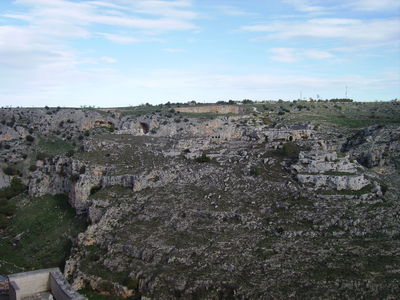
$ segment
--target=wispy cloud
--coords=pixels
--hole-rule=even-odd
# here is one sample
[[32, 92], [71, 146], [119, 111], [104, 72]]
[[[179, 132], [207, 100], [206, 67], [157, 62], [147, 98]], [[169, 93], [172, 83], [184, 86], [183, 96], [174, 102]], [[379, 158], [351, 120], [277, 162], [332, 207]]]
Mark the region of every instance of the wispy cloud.
[[316, 50], [314, 49], [309, 50], [305, 49], [289, 48], [272, 48], [269, 50], [272, 54], [269, 58], [274, 61], [288, 63], [293, 63], [305, 59], [311, 59], [315, 60], [328, 59], [335, 57], [333, 54], [327, 51]]
[[396, 0], [378, 0], [380, 1], [372, 0], [352, 0], [343, 4], [344, 7], [348, 7], [348, 8], [356, 10], [373, 12], [382, 11], [395, 11], [399, 12], [400, 8], [400, 2]]
[[318, 18], [301, 22], [297, 21], [277, 22], [270, 24], [261, 24], [242, 27], [242, 30], [247, 31], [267, 33], [266, 38], [283, 39], [302, 38], [300, 37], [311, 38], [321, 38], [319, 39], [333, 38], [357, 42], [380, 42], [390, 40], [398, 40], [400, 36], [400, 21], [397, 19], [371, 20], [332, 18]]
[[249, 12], [242, 9], [237, 8], [237, 7], [225, 5], [224, 5], [215, 6], [215, 8], [223, 14], [228, 16], [237, 17], [241, 17], [254, 16], [258, 15], [257, 13]]
[[284, 2], [293, 6], [297, 10], [301, 12], [310, 13], [314, 13], [312, 14], [319, 13], [324, 13], [327, 9], [327, 7], [322, 5], [318, 5], [320, 1], [321, 4], [322, 2], [323, 1], [307, 0], [284, 0]]
[[127, 44], [134, 43], [142, 41], [138, 39], [130, 36], [121, 35], [117, 34], [103, 33], [97, 33], [101, 36], [103, 36], [110, 41], [117, 43], [123, 44]]
[[315, 0], [284, 0], [284, 2], [294, 7], [298, 11], [303, 13], [307, 13], [311, 15], [336, 13], [339, 10], [350, 10], [372, 12], [395, 10], [400, 10], [400, 4], [398, 0], [357, 0], [337, 1]]
[[116, 63], [117, 61], [116, 59], [111, 57], [104, 56], [100, 58], [102, 62], [103, 61], [107, 63]]

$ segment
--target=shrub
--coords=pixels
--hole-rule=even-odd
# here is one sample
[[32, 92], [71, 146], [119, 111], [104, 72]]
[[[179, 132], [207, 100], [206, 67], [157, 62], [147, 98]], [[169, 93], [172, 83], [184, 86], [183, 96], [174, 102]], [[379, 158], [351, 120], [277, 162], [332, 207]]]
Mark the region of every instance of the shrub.
[[69, 150], [68, 152], [67, 150], [66, 156], [68, 157], [72, 157], [74, 155], [75, 151], [73, 150]]
[[207, 154], [203, 152], [201, 156], [196, 158], [196, 161], [200, 163], [210, 162], [212, 160], [206, 155]]
[[79, 174], [73, 174], [72, 176], [71, 174], [70, 180], [73, 182], [77, 182], [79, 179], [80, 178]]
[[90, 190], [90, 195], [94, 195], [96, 192], [100, 191], [102, 187], [99, 185], [95, 186], [93, 186]]
[[123, 284], [129, 289], [137, 291], [139, 287], [139, 279], [133, 278], [129, 278], [125, 280], [124, 280]]
[[36, 159], [36, 160], [40, 160], [44, 161], [45, 159], [49, 158], [49, 155], [45, 153], [41, 152], [39, 152], [38, 154], [37, 152]]
[[0, 208], [0, 214], [2, 214], [6, 216], [11, 216], [15, 214], [16, 210], [16, 206], [9, 202], [4, 201], [6, 202], [3, 203], [2, 201]]
[[34, 137], [30, 135], [27, 135], [26, 138], [27, 141], [31, 143], [34, 141]]
[[297, 158], [299, 154], [300, 150], [298, 146], [294, 143], [293, 142], [289, 142], [284, 144], [280, 151], [281, 154], [287, 157], [293, 158]]
[[20, 171], [17, 169], [13, 167], [9, 166], [5, 168], [3, 168], [3, 172], [7, 175], [11, 176], [20, 175]]
[[273, 123], [273, 122], [270, 118], [266, 117], [265, 117], [261, 118], [261, 119], [264, 125], [269, 125]]
[[80, 167], [79, 172], [80, 174], [84, 174], [86, 170], [86, 168], [84, 165]]
[[37, 166], [36, 165], [32, 165], [29, 167], [29, 171], [33, 172], [37, 170]]
[[101, 291], [106, 292], [112, 292], [114, 288], [114, 285], [109, 281], [104, 280], [102, 281], [98, 284], [98, 287]]
[[[21, 193], [26, 190], [26, 185], [23, 184], [20, 178], [14, 177], [13, 178], [11, 181], [10, 186], [0, 189], [0, 200], [1, 198], [6, 199], [10, 199]], [[1, 203], [0, 206], [2, 206]]]
[[1, 214], [0, 215], [0, 229], [4, 229], [7, 228], [10, 222], [8, 218], [5, 216]]
[[250, 175], [254, 176], [258, 176], [261, 175], [261, 171], [262, 171], [260, 167], [251, 167], [250, 170]]

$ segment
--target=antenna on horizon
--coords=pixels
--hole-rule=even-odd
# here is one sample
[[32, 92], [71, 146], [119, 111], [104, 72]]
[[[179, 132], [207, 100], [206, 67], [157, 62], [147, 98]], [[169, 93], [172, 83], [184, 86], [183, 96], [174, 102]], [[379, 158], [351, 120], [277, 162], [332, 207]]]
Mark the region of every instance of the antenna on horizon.
[[346, 84], [345, 89], [345, 99], [349, 98], [348, 97], [348, 87]]

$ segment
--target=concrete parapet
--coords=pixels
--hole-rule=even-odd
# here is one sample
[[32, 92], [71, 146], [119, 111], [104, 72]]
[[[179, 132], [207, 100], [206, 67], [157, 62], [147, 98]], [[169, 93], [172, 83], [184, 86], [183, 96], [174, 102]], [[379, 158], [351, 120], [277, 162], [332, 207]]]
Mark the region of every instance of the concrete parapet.
[[70, 300], [68, 299], [82, 300], [87, 299], [81, 295], [74, 290], [66, 280], [63, 275], [58, 268], [54, 271], [50, 271], [50, 288], [53, 295], [57, 300]]
[[45, 269], [9, 275], [10, 288], [9, 295], [9, 300], [20, 300], [27, 296], [47, 291], [52, 293], [52, 294], [56, 300], [68, 300], [73, 299], [84, 300], [86, 298], [74, 291], [67, 281], [65, 279], [58, 268], [54, 268], [50, 269]]

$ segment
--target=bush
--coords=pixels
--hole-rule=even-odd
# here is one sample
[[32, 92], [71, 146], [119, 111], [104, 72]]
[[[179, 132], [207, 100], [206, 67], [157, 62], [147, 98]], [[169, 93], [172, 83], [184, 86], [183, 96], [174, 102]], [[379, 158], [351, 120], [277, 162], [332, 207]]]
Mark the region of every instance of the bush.
[[212, 160], [205, 154], [207, 153], [203, 153], [201, 156], [196, 158], [196, 161], [200, 163], [210, 162]]
[[86, 168], [84, 165], [80, 167], [79, 172], [80, 174], [84, 174], [86, 172]]
[[0, 214], [2, 214], [6, 216], [11, 216], [15, 214], [16, 210], [16, 206], [9, 202], [2, 202], [0, 208]]
[[273, 123], [273, 122], [270, 118], [266, 117], [262, 117], [264, 118], [261, 118], [261, 122], [262, 121], [264, 125], [269, 125]]
[[68, 152], [67, 150], [66, 156], [68, 157], [72, 157], [74, 155], [75, 151], [73, 150], [69, 150]]
[[10, 220], [5, 216], [1, 214], [0, 215], [0, 229], [4, 229], [7, 228], [10, 223]]
[[7, 199], [5, 200], [10, 199], [21, 193], [26, 190], [26, 185], [23, 184], [20, 178], [14, 177], [11, 181], [10, 186], [0, 189], [0, 198]]
[[37, 166], [36, 165], [32, 165], [29, 167], [29, 171], [33, 172], [37, 170]]
[[11, 181], [10, 185], [11, 191], [17, 195], [26, 190], [27, 186], [24, 184], [22, 182], [20, 178], [14, 177]]
[[251, 167], [250, 170], [250, 175], [254, 176], [258, 176], [261, 175], [261, 170], [262, 172], [261, 168], [257, 167]]
[[139, 279], [133, 278], [129, 278], [125, 280], [124, 280], [123, 284], [129, 289], [137, 291], [139, 287]]
[[114, 285], [109, 281], [104, 280], [102, 281], [98, 284], [98, 286], [99, 290], [103, 292], [113, 292], [114, 288]]
[[26, 141], [30, 142], [31, 144], [34, 140], [34, 137], [30, 135], [27, 135], [26, 137]]
[[17, 169], [13, 167], [9, 166], [5, 168], [3, 168], [3, 172], [7, 175], [11, 176], [20, 175], [20, 171]]
[[73, 182], [77, 182], [78, 181], [80, 177], [79, 174], [74, 174], [70, 176], [70, 180]]
[[48, 158], [50, 158], [48, 154], [42, 152], [38, 152], [40, 153], [37, 153], [36, 158], [36, 160], [41, 160], [43, 161], [47, 159]]
[[284, 144], [280, 151], [281, 154], [287, 157], [292, 158], [297, 158], [299, 154], [300, 151], [299, 146], [292, 142], [289, 142]]
[[94, 195], [96, 193], [101, 190], [102, 187], [99, 185], [97, 186], [93, 186], [90, 190], [90, 195]]

